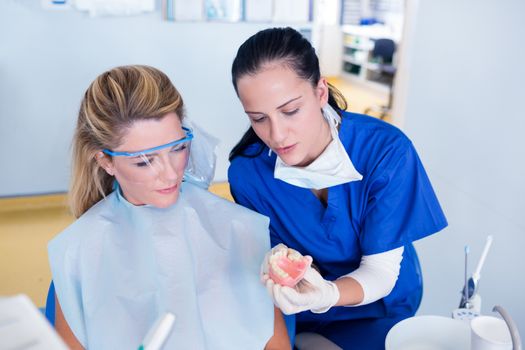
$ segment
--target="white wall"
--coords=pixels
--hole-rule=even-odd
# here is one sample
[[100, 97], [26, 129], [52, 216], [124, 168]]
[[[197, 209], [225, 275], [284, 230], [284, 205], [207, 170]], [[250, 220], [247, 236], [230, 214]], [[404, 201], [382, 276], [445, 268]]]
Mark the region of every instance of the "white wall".
[[414, 142], [428, 171], [449, 221], [449, 227], [440, 233], [416, 243], [423, 267], [425, 286], [424, 298], [419, 313], [447, 315], [458, 306], [463, 279], [463, 248], [467, 243], [471, 248], [469, 273], [473, 272], [487, 235], [492, 233], [494, 241], [482, 273], [480, 291], [483, 301], [483, 313], [492, 314], [491, 308], [498, 303], [507, 309], [517, 322], [523, 339], [525, 335], [525, 172], [525, 21], [525, 2], [521, 0], [461, 0], [420, 0], [410, 50], [407, 55], [409, 76], [400, 95], [405, 96], [404, 129]]
[[313, 43], [320, 62], [320, 68], [322, 76], [330, 77], [339, 76], [342, 70], [343, 42], [343, 36], [340, 24], [341, 10], [341, 0], [323, 0], [314, 2], [314, 12], [317, 14], [314, 17]]
[[127, 18], [90, 18], [85, 14], [74, 11], [58, 12], [42, 11], [39, 0], [1, 0], [0, 5], [0, 148], [3, 152], [0, 176], [0, 196], [61, 192], [67, 190], [69, 178], [70, 143], [79, 105], [84, 91], [97, 75], [114, 66], [126, 64], [145, 64], [154, 66], [166, 72], [183, 96], [187, 107], [188, 116], [222, 140], [218, 154], [216, 181], [226, 180], [227, 154], [249, 125], [230, 83], [231, 63], [240, 44], [252, 34], [263, 28], [283, 24], [223, 23], [172, 23], [163, 21], [159, 12]]

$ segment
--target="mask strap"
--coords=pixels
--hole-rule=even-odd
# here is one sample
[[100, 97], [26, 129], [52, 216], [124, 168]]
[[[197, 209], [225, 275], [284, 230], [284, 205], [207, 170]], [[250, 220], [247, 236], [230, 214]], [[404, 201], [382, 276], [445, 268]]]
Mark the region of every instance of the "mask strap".
[[339, 115], [329, 103], [328, 103], [323, 107], [322, 108], [322, 112], [323, 116], [327, 121], [330, 127], [332, 135], [335, 138], [338, 134], [337, 126], [341, 123], [341, 118]]

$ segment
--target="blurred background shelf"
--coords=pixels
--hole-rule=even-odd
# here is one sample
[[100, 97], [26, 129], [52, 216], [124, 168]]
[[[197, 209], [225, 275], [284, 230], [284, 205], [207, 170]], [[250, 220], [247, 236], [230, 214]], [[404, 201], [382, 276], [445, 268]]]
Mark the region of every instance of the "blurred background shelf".
[[[381, 72], [381, 62], [379, 58], [374, 55], [374, 48], [378, 40], [385, 39], [389, 39], [393, 41], [396, 47], [400, 40], [399, 35], [389, 27], [381, 24], [373, 25], [342, 25], [343, 41], [342, 72], [341, 76], [350, 82], [360, 84], [384, 94], [388, 94], [392, 84], [393, 76], [385, 77]], [[395, 55], [390, 63], [395, 67]]]

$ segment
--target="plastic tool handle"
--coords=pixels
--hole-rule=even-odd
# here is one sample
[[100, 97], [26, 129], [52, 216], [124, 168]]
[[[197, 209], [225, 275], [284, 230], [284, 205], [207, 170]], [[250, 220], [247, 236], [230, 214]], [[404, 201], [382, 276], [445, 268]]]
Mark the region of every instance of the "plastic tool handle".
[[139, 349], [150, 350], [160, 350], [167, 338], [170, 333], [174, 323], [175, 319], [175, 315], [169, 312], [164, 314], [161, 318], [157, 320], [152, 328], [148, 333], [143, 343]]
[[479, 280], [480, 276], [480, 273], [484, 263], [487, 255], [492, 243], [493, 239], [492, 235], [488, 235], [486, 241], [485, 245], [481, 256], [474, 273], [473, 273], [472, 277], [475, 281]]

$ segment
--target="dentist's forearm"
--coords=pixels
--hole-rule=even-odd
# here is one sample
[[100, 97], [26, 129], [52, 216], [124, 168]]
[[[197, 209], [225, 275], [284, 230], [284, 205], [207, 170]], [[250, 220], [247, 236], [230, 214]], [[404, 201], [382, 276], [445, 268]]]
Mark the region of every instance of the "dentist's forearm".
[[370, 255], [366, 255], [361, 258], [361, 262], [359, 268], [347, 275], [340, 278], [335, 282], [339, 290], [340, 298], [336, 306], [357, 306], [369, 304], [378, 300], [390, 294], [396, 283], [400, 270], [401, 263], [403, 256], [404, 247], [400, 247], [386, 252]]
[[354, 305], [358, 304], [362, 302], [364, 298], [364, 293], [363, 289], [359, 283], [354, 279], [350, 277], [344, 277], [334, 281], [339, 290], [340, 297], [338, 301], [335, 306], [345, 306]]

